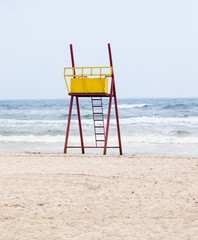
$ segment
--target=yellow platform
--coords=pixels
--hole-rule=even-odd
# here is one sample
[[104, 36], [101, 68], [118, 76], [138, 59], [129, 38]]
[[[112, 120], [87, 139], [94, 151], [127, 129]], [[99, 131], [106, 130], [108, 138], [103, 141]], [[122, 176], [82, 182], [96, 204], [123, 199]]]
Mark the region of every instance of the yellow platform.
[[108, 79], [106, 78], [71, 78], [70, 81], [70, 93], [89, 93], [87, 94], [96, 93], [108, 93]]
[[67, 89], [69, 94], [99, 94], [108, 94], [108, 80], [112, 77], [112, 73], [113, 73], [112, 67], [108, 66], [93, 66], [89, 67], [68, 67], [64, 68], [64, 77]]

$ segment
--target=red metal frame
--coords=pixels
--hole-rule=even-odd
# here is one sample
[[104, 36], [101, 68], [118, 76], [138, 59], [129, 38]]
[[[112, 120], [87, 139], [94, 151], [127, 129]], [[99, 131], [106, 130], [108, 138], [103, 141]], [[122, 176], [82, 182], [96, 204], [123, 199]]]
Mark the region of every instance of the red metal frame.
[[[109, 148], [119, 148], [119, 152], [121, 156], [122, 154], [122, 149], [121, 136], [119, 120], [117, 101], [116, 90], [115, 84], [114, 71], [112, 73], [112, 78], [111, 82], [110, 93], [108, 94], [98, 94], [100, 93], [92, 94], [68, 94], [71, 96], [70, 103], [68, 118], [66, 132], [64, 148], [64, 153], [67, 153], [67, 149], [70, 148], [81, 148], [83, 155], [85, 152], [85, 148], [102, 148], [104, 149], [103, 154], [106, 155], [108, 147]], [[107, 118], [105, 135], [105, 139], [104, 146], [85, 146], [84, 144], [82, 127], [80, 111], [79, 97], [109, 97], [109, 101]], [[76, 104], [78, 119], [81, 146], [69, 146], [68, 143], [70, 127], [71, 120], [72, 114], [73, 100], [74, 96], [76, 99]], [[108, 142], [109, 132], [111, 113], [112, 103], [112, 99], [114, 99], [115, 111], [117, 129], [118, 141], [118, 146], [108, 146]], [[75, 73], [75, 66], [73, 50], [72, 44], [70, 44], [70, 51], [72, 67], [74, 68], [74, 75]], [[111, 47], [109, 43], [108, 45], [108, 49], [110, 65], [113, 70], [113, 63], [112, 58]]]

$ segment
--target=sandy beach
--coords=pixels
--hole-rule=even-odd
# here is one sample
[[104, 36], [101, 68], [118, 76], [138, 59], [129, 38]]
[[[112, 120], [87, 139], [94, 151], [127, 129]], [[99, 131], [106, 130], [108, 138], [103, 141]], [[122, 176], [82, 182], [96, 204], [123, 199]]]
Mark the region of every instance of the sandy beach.
[[198, 239], [198, 158], [168, 158], [125, 156], [121, 157], [111, 156], [92, 156], [53, 154], [34, 154], [23, 153], [19, 154], [0, 154], [0, 240], [16, 239], [25, 240], [33, 239], [64, 240], [68, 239], [79, 240], [120, 239], [124, 240], [133, 239], [152, 239], [193, 240]]

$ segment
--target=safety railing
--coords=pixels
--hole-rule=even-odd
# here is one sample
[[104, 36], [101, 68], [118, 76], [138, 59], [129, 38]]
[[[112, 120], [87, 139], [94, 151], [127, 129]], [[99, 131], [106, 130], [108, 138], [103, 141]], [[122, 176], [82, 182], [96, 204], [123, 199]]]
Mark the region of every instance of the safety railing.
[[[72, 83], [68, 82], [72, 79], [76, 78], [83, 81], [83, 85], [86, 85], [86, 81], [83, 80], [87, 79], [87, 78], [95, 80], [98, 79], [103, 79], [112, 77], [112, 73], [113, 73], [112, 67], [108, 66], [93, 66], [89, 67], [65, 67], [64, 70], [64, 78], [67, 90], [68, 90], [68, 93], [70, 93], [70, 90], [69, 85]], [[86, 93], [90, 93], [87, 90], [87, 86], [85, 86], [86, 92]]]

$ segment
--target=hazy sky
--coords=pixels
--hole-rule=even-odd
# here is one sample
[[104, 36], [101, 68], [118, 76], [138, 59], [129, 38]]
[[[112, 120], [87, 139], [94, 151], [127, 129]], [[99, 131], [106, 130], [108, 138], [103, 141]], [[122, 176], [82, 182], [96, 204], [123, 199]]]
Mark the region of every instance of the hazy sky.
[[118, 96], [123, 97], [198, 97], [198, 0], [192, 0], [64, 0], [0, 0], [0, 99], [49, 98], [64, 98], [67, 94], [63, 77], [63, 66], [70, 66], [69, 44], [73, 43], [76, 65], [109, 65], [107, 43], [111, 42]]

